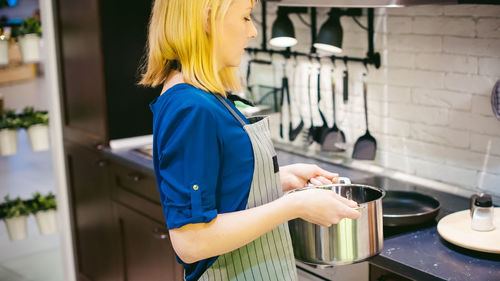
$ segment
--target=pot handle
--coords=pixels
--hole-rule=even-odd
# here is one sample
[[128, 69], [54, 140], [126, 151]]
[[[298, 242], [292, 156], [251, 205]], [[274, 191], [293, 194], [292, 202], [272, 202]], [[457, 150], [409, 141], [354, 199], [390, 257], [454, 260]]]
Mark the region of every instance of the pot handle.
[[339, 177], [338, 180], [339, 178], [339, 183], [344, 184], [351, 184], [351, 180], [349, 178], [345, 177]]

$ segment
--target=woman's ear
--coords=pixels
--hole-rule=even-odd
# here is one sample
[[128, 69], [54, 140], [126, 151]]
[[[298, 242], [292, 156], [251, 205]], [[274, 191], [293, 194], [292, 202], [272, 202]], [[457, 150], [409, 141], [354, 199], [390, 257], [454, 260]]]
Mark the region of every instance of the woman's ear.
[[204, 11], [204, 17], [203, 22], [205, 31], [209, 36], [210, 34], [211, 27], [210, 29], [211, 23], [211, 9], [210, 7], [206, 7]]

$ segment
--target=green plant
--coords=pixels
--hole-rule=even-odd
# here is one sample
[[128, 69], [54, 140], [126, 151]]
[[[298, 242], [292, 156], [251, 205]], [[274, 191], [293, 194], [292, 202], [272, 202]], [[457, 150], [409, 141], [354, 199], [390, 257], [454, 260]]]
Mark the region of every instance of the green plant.
[[48, 125], [49, 119], [48, 112], [46, 111], [35, 111], [33, 107], [26, 107], [23, 109], [23, 113], [19, 115], [21, 120], [21, 127], [24, 128], [28, 128], [33, 125], [40, 124], [44, 125]]
[[0, 214], [0, 218], [13, 218], [21, 216], [25, 216], [30, 214], [30, 210], [23, 200], [19, 197], [18, 197], [14, 199], [10, 199], [8, 195], [4, 197], [4, 201], [2, 205], [0, 205], [1, 212]]
[[27, 201], [27, 205], [29, 206], [30, 211], [34, 214], [40, 211], [55, 210], [57, 209], [57, 205], [55, 197], [55, 195], [50, 192], [46, 195], [42, 195], [38, 192], [34, 194], [32, 199]]
[[42, 32], [40, 19], [39, 20], [35, 18], [26, 18], [18, 29], [17, 34], [20, 36], [34, 33], [40, 36]]
[[14, 110], [5, 110], [5, 112], [1, 115], [0, 116], [0, 130], [3, 129], [17, 129], [21, 127], [22, 126], [22, 122], [20, 117], [16, 114]]

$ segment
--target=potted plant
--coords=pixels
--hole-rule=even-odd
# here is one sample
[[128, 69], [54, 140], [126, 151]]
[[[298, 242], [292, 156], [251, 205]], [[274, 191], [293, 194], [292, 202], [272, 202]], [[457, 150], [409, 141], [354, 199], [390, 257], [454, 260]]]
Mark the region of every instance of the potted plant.
[[54, 194], [50, 193], [44, 196], [37, 192], [34, 194], [32, 199], [28, 201], [29, 209], [35, 216], [40, 234], [45, 235], [56, 233], [57, 229], [56, 220], [56, 213], [57, 205], [56, 200]]
[[28, 18], [23, 21], [18, 31], [18, 43], [19, 41], [22, 56], [25, 63], [32, 62], [40, 62], [40, 47], [41, 27], [41, 23], [39, 19], [33, 18]]
[[0, 216], [4, 219], [9, 237], [10, 241], [22, 240], [27, 237], [27, 226], [26, 219], [29, 214], [29, 209], [19, 197], [15, 199], [11, 200], [8, 195], [4, 197], [4, 202], [1, 206], [2, 211]]
[[0, 28], [0, 65], [7, 65], [9, 61], [9, 42], [8, 38], [4, 35], [3, 31], [4, 30]]
[[35, 111], [33, 107], [25, 107], [21, 115], [21, 126], [26, 129], [28, 134], [32, 150], [35, 151], [41, 151], [49, 149], [49, 138], [48, 125], [49, 119], [47, 111]]
[[6, 110], [4, 114], [0, 115], [0, 155], [4, 156], [16, 154], [17, 152], [17, 146], [18, 130], [21, 125], [20, 119], [13, 110]]

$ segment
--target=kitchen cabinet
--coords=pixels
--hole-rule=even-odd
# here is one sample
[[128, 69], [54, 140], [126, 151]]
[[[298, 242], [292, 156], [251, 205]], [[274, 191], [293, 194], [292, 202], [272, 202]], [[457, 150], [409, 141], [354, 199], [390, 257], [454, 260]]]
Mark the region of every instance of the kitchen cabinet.
[[136, 211], [118, 203], [113, 203], [115, 215], [119, 226], [118, 230], [119, 234], [118, 239], [121, 245], [120, 257], [121, 259], [122, 271], [120, 280], [134, 281], [151, 280], [183, 280], [183, 268], [177, 263], [165, 224], [157, 222], [143, 215]]
[[145, 50], [148, 24], [152, 1], [84, 0], [56, 0], [56, 24], [61, 82], [61, 96], [63, 116], [64, 138], [93, 147], [97, 145], [108, 145], [110, 140], [152, 134], [152, 115], [148, 105], [159, 93], [159, 89], [141, 87], [136, 85], [139, 78], [138, 69]]
[[165, 224], [156, 182], [153, 176], [134, 168], [113, 162], [111, 171], [113, 183], [113, 189], [112, 193], [114, 218], [116, 227], [114, 237], [120, 260], [120, 280], [132, 281], [137, 280], [183, 280], [183, 267], [177, 263]]
[[69, 142], [65, 142], [65, 150], [69, 188], [71, 218], [72, 220], [73, 244], [75, 252], [75, 260], [78, 280], [89, 281], [111, 281], [116, 280], [117, 262], [116, 250], [113, 246], [113, 223], [109, 181], [109, 162], [103, 155], [85, 147]]
[[177, 262], [168, 235], [154, 175], [138, 168], [114, 161], [100, 151], [68, 141], [65, 144], [65, 149], [70, 196], [70, 208], [72, 215], [73, 240], [78, 281], [84, 281], [183, 280], [183, 268]]

